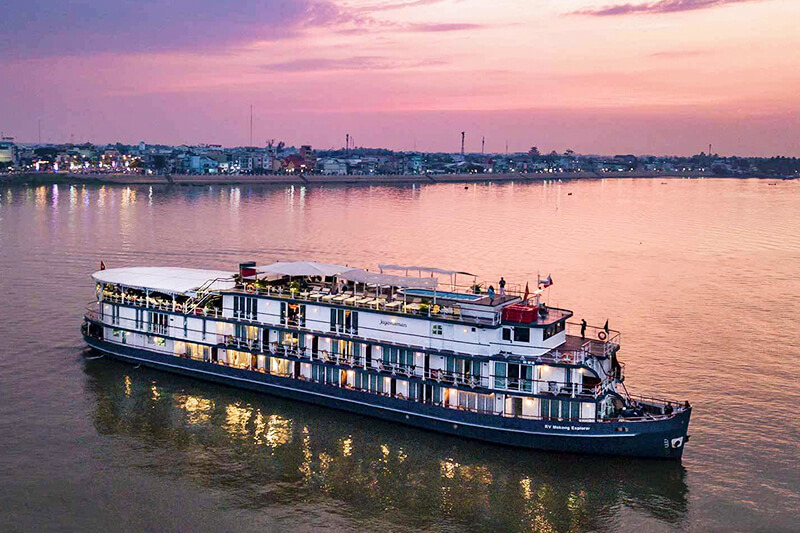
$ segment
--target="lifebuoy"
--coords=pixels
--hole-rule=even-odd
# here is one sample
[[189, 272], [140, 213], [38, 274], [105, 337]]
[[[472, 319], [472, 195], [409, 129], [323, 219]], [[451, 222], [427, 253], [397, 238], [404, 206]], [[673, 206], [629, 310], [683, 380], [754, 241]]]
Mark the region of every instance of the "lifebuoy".
[[607, 338], [607, 333], [604, 331], [600, 331], [598, 334], [598, 338], [602, 341], [606, 340]]
[[245, 289], [247, 293], [253, 293], [255, 292], [255, 288], [254, 284], [250, 283], [245, 286]]

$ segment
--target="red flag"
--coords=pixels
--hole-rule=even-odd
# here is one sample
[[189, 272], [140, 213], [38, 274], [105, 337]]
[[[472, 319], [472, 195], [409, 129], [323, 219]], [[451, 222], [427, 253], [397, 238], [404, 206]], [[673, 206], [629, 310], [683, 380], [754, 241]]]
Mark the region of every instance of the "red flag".
[[527, 281], [526, 284], [524, 294], [523, 301], [527, 301], [529, 297], [529, 287]]
[[101, 271], [106, 269], [106, 267], [103, 261], [101, 261], [100, 265], [100, 269]]

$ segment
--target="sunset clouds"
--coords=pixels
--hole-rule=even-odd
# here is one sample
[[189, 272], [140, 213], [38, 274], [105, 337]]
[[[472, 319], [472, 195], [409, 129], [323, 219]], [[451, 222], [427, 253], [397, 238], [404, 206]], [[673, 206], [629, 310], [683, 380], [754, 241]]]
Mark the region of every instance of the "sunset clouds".
[[604, 7], [587, 9], [575, 12], [581, 14], [601, 16], [607, 16], [637, 14], [661, 14], [712, 8], [737, 3], [758, 1], [760, 0], [659, 0], [655, 1], [638, 3], [624, 3], [608, 5]]
[[62, 142], [74, 135], [78, 139], [165, 142], [219, 142], [232, 145], [246, 141], [248, 106], [254, 105], [256, 137], [284, 139], [288, 142], [338, 147], [347, 131], [363, 143], [401, 149], [458, 149], [450, 131], [470, 130], [469, 140], [487, 135], [487, 150], [526, 149], [532, 146], [583, 151], [692, 152], [712, 142], [722, 150], [756, 153], [799, 153], [800, 71], [800, 38], [793, 21], [800, 20], [800, 3], [793, 0], [668, 0], [620, 2], [609, 0], [241, 0], [226, 3], [208, 0], [151, 0], [99, 3], [82, 0], [5, 0], [0, 25], [3, 52], [0, 63], [0, 129], [23, 140], [33, 140], [39, 118], [46, 123], [44, 138]]

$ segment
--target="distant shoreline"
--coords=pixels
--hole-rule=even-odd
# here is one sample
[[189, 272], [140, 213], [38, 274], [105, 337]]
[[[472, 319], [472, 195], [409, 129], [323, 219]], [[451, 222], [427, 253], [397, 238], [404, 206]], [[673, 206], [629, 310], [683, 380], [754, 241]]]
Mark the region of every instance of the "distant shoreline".
[[11, 174], [0, 175], [0, 184], [92, 184], [115, 185], [165, 185], [184, 186], [266, 184], [271, 185], [293, 185], [358, 184], [372, 185], [393, 184], [471, 183], [494, 182], [530, 182], [550, 180], [590, 180], [614, 178], [658, 179], [675, 178], [731, 178], [735, 179], [750, 178], [777, 179], [782, 178], [750, 175], [746, 176], [722, 176], [707, 172], [658, 172], [637, 171], [633, 172], [585, 172], [533, 173], [408, 175], [170, 175], [101, 174], [39, 173]]

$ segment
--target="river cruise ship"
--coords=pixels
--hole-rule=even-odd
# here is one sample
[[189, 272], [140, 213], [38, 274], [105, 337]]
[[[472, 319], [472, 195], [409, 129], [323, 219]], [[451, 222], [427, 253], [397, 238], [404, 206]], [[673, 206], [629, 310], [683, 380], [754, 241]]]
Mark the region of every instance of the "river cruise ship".
[[540, 279], [532, 291], [503, 282], [496, 290], [465, 272], [405, 265], [381, 265], [378, 271], [312, 262], [281, 262], [263, 266], [242, 262], [237, 272], [160, 267], [104, 268], [93, 274], [97, 295], [85, 314], [83, 333], [88, 346], [125, 361], [440, 432], [507, 445], [557, 451], [681, 459], [692, 409], [688, 402], [633, 396], [624, 387], [624, 364], [619, 361], [620, 335], [616, 330], [571, 322], [572, 311], [545, 305]]

